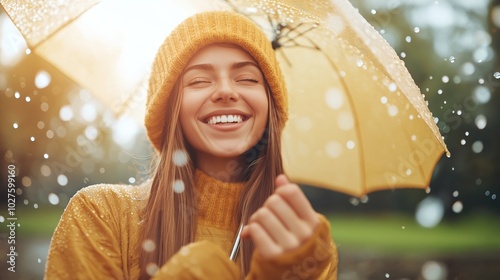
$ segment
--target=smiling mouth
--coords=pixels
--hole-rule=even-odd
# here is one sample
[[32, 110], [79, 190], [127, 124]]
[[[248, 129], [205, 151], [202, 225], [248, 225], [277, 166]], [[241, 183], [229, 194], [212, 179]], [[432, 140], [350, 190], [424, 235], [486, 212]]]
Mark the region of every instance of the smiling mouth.
[[241, 115], [215, 115], [217, 116], [212, 116], [206, 119], [205, 122], [206, 123], [211, 125], [228, 124], [240, 123], [246, 120], [247, 119], [245, 116]]

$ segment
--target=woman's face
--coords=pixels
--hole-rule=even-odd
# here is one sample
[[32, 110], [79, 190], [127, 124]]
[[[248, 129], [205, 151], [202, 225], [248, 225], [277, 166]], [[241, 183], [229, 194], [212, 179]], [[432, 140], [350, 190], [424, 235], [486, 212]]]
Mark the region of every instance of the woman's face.
[[198, 161], [213, 158], [237, 158], [257, 143], [261, 138], [266, 127], [268, 115], [268, 100], [264, 78], [255, 60], [246, 52], [237, 46], [226, 44], [214, 44], [201, 49], [188, 63], [181, 77], [180, 89], [182, 93], [182, 102], [180, 114], [180, 123], [184, 134], [190, 144], [195, 150]]

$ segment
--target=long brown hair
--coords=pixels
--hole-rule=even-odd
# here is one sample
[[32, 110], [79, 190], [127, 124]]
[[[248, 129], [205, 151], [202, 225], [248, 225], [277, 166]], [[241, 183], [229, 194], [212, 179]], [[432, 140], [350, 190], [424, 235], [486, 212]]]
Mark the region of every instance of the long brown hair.
[[[197, 196], [195, 192], [194, 173], [195, 167], [192, 160], [188, 160], [187, 164], [180, 166], [173, 164], [172, 159], [176, 151], [186, 151], [193, 160], [193, 153], [183, 136], [181, 128], [178, 124], [182, 96], [178, 82], [174, 88], [168, 102], [166, 110], [168, 114], [163, 133], [163, 142], [162, 147], [151, 185], [150, 194], [146, 205], [143, 210], [142, 230], [139, 251], [140, 279], [150, 279], [152, 273], [166, 262], [183, 246], [194, 241], [197, 227]], [[274, 191], [274, 179], [283, 172], [281, 152], [281, 133], [282, 129], [277, 111], [269, 87], [266, 87], [269, 101], [269, 114], [267, 127], [258, 143], [243, 155], [247, 164], [244, 176], [244, 189], [239, 200], [240, 207], [237, 214], [241, 222], [246, 224], [249, 218], [265, 201]], [[242, 272], [242, 280], [249, 271], [251, 259], [254, 247], [250, 240], [245, 240], [241, 245], [238, 261], [239, 266]], [[172, 189], [172, 183], [177, 180], [184, 182], [185, 190], [176, 194]], [[153, 243], [155, 248], [147, 248], [142, 245], [148, 241]]]

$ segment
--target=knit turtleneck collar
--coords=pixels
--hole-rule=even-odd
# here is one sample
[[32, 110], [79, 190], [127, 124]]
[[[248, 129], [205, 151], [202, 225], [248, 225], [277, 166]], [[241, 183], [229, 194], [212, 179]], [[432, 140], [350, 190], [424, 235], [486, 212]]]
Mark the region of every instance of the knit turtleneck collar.
[[226, 230], [234, 230], [238, 225], [238, 220], [237, 213], [240, 195], [243, 189], [243, 182], [224, 182], [209, 176], [209, 175], [198, 169], [195, 171], [195, 182], [198, 192], [198, 223], [202, 225], [207, 225]]

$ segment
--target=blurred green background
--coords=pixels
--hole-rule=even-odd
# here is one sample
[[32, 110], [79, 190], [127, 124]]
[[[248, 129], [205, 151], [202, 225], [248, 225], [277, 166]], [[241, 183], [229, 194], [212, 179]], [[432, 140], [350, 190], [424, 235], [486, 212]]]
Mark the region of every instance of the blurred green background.
[[[352, 0], [353, 4], [396, 50], [429, 102], [429, 107], [452, 155], [438, 162], [430, 187], [430, 193], [412, 189], [376, 192], [360, 199], [329, 191], [303, 186], [314, 207], [329, 218], [340, 255], [339, 279], [500, 279], [500, 201], [500, 112], [500, 1], [470, 0], [392, 0], [388, 1]], [[117, 118], [87, 91], [80, 88], [35, 55], [25, 53], [21, 42], [12, 39], [15, 31], [6, 15], [0, 10], [0, 113], [1, 198], [0, 215], [0, 279], [42, 279], [51, 235], [69, 198], [80, 188], [97, 183], [120, 183], [135, 184], [147, 178], [152, 152], [141, 124], [128, 117]], [[8, 273], [6, 263], [8, 250], [7, 175], [9, 165], [15, 165], [17, 193], [16, 215], [18, 222], [16, 241], [19, 246], [16, 274]]]

